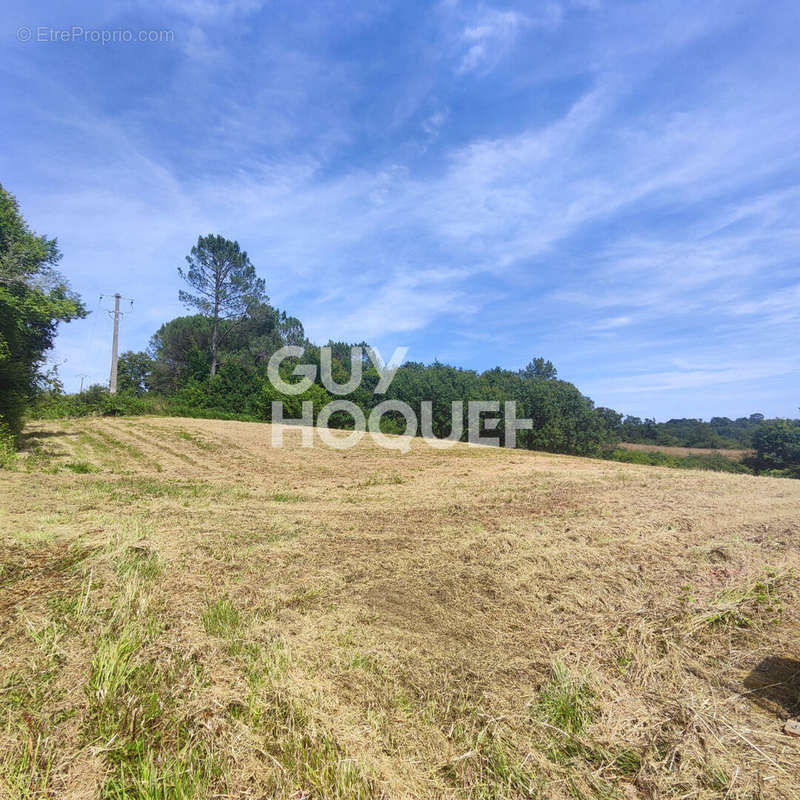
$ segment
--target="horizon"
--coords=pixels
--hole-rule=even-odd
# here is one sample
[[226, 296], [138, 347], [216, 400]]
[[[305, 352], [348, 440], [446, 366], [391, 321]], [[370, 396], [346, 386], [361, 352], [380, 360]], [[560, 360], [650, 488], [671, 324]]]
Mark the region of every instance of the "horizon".
[[[446, 363], [480, 372], [498, 366], [516, 371], [540, 355], [598, 405], [643, 418], [798, 417], [800, 266], [796, 252], [800, 195], [797, 135], [800, 111], [794, 99], [796, 4], [736, 2], [654, 8], [632, 3], [572, 2], [471, 4], [444, 1], [423, 11], [409, 4], [360, 5], [340, 14], [324, 3], [309, 4], [302, 16], [291, 8], [249, 0], [217, 4], [200, 0], [172, 0], [158, 10], [136, 2], [119, 11], [89, 2], [72, 9], [46, 2], [34, 11], [15, 1], [6, 14], [2, 86], [8, 112], [0, 122], [4, 143], [0, 178], [37, 234], [57, 237], [64, 257], [59, 266], [92, 314], [60, 328], [53, 357], [68, 391], [108, 380], [112, 324], [97, 296], [117, 292], [136, 301], [120, 326], [120, 351], [143, 350], [162, 322], [191, 313], [178, 301], [178, 268], [200, 234], [217, 233], [238, 241], [266, 282], [271, 304], [300, 319], [312, 342], [367, 340], [385, 354], [406, 345], [409, 360]], [[116, 43], [40, 40], [78, 24], [87, 30], [172, 31], [172, 41]], [[34, 39], [19, 40], [26, 25]]]

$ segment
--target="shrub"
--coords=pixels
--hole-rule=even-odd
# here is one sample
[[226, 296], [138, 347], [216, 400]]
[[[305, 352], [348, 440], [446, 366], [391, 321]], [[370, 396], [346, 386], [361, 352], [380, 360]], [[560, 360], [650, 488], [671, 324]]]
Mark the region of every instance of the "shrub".
[[696, 469], [748, 474], [752, 474], [752, 469], [748, 465], [729, 458], [720, 453], [704, 454], [692, 454], [684, 456], [669, 455], [659, 451], [647, 452], [622, 448], [617, 448], [604, 454], [605, 458], [620, 462], [654, 466], [664, 466], [672, 468]]
[[0, 421], [0, 468], [9, 468], [13, 466], [16, 456], [15, 438], [7, 425]]
[[93, 385], [81, 394], [65, 394], [58, 392], [49, 392], [40, 394], [31, 407], [30, 414], [35, 419], [54, 419], [70, 417], [81, 417], [90, 415], [117, 416], [130, 416], [148, 414], [163, 414], [167, 412], [166, 402], [157, 395], [150, 394], [138, 396], [130, 390], [111, 395], [105, 387], [100, 385]]
[[257, 407], [261, 419], [272, 421], [272, 401], [279, 401], [283, 403], [283, 419], [298, 419], [302, 417], [302, 403], [308, 401], [312, 402], [314, 423], [322, 408], [333, 400], [327, 390], [317, 384], [313, 384], [300, 395], [289, 395], [281, 393], [273, 386], [269, 380], [265, 380], [263, 384]]
[[800, 478], [800, 422], [786, 419], [777, 419], [761, 423], [753, 434], [753, 444], [756, 454], [747, 460], [748, 465], [758, 472], [781, 476]]

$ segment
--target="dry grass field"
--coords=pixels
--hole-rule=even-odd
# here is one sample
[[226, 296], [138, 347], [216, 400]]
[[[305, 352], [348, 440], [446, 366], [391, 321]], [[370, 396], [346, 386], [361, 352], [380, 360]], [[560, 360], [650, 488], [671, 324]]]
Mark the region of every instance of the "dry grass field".
[[679, 457], [693, 455], [711, 455], [718, 454], [734, 460], [739, 461], [752, 454], [752, 450], [740, 449], [722, 449], [716, 450], [708, 448], [690, 447], [670, 446], [636, 443], [626, 443], [622, 442], [619, 447], [631, 450], [636, 450], [644, 452], [659, 452], [669, 455]]
[[800, 741], [781, 732], [800, 700], [800, 481], [648, 467], [491, 448], [432, 449], [417, 439], [407, 455], [364, 444], [350, 451], [299, 448], [299, 431], [288, 432], [285, 449], [271, 449], [269, 425], [185, 419], [139, 418], [42, 423], [28, 427], [30, 454], [0, 478], [0, 797], [17, 798], [420, 798], [797, 798], [800, 791]]

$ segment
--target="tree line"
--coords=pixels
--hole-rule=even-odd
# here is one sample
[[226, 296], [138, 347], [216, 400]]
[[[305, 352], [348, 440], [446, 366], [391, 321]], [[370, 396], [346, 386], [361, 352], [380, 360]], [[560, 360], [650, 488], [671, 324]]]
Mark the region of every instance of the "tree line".
[[58, 323], [84, 317], [86, 310], [77, 295], [71, 291], [66, 281], [56, 268], [61, 256], [56, 239], [37, 235], [31, 230], [21, 213], [16, 198], [0, 186], [0, 465], [10, 458], [23, 425], [25, 413], [41, 386], [46, 353], [52, 346]]
[[[329, 341], [332, 380], [344, 385], [350, 377], [351, 347], [363, 347], [362, 379], [354, 391], [333, 396], [321, 381], [322, 348], [306, 339], [301, 322], [263, 302], [251, 309], [251, 315], [235, 323], [220, 320], [216, 373], [211, 376], [213, 322], [203, 315], [182, 316], [162, 325], [152, 338], [148, 351], [122, 353], [118, 365], [118, 394], [111, 396], [105, 386], [93, 386], [81, 395], [64, 395], [58, 389], [43, 393], [34, 410], [40, 416], [80, 415], [97, 411], [108, 414], [163, 413], [185, 416], [271, 421], [273, 401], [282, 401], [284, 419], [301, 418], [303, 402], [311, 401], [314, 422], [323, 408], [336, 398], [351, 401], [368, 417], [371, 410], [383, 400], [401, 400], [421, 419], [423, 402], [432, 402], [432, 433], [440, 439], [451, 435], [453, 402], [463, 402], [461, 426], [465, 440], [468, 425], [467, 410], [469, 401], [516, 401], [517, 417], [533, 419], [533, 429], [518, 432], [518, 447], [594, 456], [613, 444], [601, 413], [573, 384], [558, 379], [554, 366], [544, 359], [534, 359], [523, 369], [517, 371], [495, 368], [481, 373], [436, 362], [427, 365], [409, 361], [399, 367], [385, 394], [374, 393], [381, 376], [368, 356], [369, 344]], [[298, 365], [316, 366], [316, 379], [302, 394], [284, 394], [274, 387], [266, 372], [271, 355], [288, 344], [303, 348], [303, 357], [287, 359], [282, 366], [282, 378], [291, 383], [291, 370]], [[381, 419], [384, 433], [402, 433], [406, 427], [402, 415], [390, 412]], [[335, 412], [328, 421], [329, 427], [351, 428], [353, 419], [344, 412]], [[487, 424], [481, 435], [504, 437], [502, 414], [496, 425]]]
[[689, 418], [671, 419], [660, 424], [653, 419], [643, 419], [633, 416], [624, 416], [612, 411], [608, 416], [609, 423], [623, 442], [714, 449], [748, 449], [752, 447], [754, 433], [765, 419], [763, 414], [757, 413], [735, 419], [724, 417], [713, 417], [707, 422], [701, 419]]
[[[283, 364], [286, 380], [296, 364], [322, 366], [322, 349], [307, 338], [300, 320], [272, 306], [248, 254], [235, 242], [217, 235], [201, 236], [178, 271], [185, 284], [178, 297], [193, 313], [166, 322], [153, 334], [147, 351], [122, 353], [118, 366], [118, 393], [111, 396], [105, 386], [95, 386], [79, 394], [65, 394], [57, 376], [47, 375], [42, 368], [58, 323], [85, 316], [85, 308], [54, 267], [60, 256], [55, 240], [35, 235], [27, 226], [12, 195], [0, 191], [0, 427], [7, 440], [20, 432], [24, 413], [45, 417], [91, 414], [152, 413], [270, 421], [273, 401], [284, 402], [284, 418], [301, 417], [302, 402], [310, 400], [315, 418], [333, 398], [321, 381], [319, 368], [314, 382], [300, 395], [282, 395], [267, 378], [267, 363], [277, 350], [288, 345], [302, 348], [303, 354]], [[351, 346], [363, 347], [362, 382], [344, 397], [368, 414], [382, 400], [401, 400], [420, 417], [424, 401], [432, 402], [431, 432], [442, 439], [452, 433], [452, 402], [463, 402], [462, 438], [466, 437], [468, 401], [516, 401], [518, 418], [532, 419], [532, 429], [519, 431], [517, 446], [560, 453], [613, 456], [620, 441], [718, 448], [737, 446], [755, 448], [760, 461], [751, 468], [789, 475], [800, 462], [800, 421], [765, 421], [760, 414], [740, 419], [674, 420], [664, 423], [624, 416], [611, 409], [598, 407], [571, 383], [559, 379], [553, 363], [539, 356], [517, 371], [497, 367], [481, 372], [440, 363], [404, 362], [384, 394], [374, 394], [380, 375], [369, 357], [368, 344], [330, 341], [332, 379], [341, 384], [349, 380]], [[389, 413], [381, 421], [385, 433], [403, 432], [404, 418]], [[503, 437], [503, 417], [485, 421], [486, 435]], [[353, 420], [339, 411], [329, 418], [329, 426], [347, 428]]]

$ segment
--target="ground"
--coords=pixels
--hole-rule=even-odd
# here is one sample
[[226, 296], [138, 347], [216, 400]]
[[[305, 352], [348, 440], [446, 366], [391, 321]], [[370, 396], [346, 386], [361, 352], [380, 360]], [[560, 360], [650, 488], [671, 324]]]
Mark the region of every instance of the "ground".
[[31, 424], [27, 433], [28, 455], [0, 474], [0, 794], [9, 798], [524, 798], [796, 798], [800, 781], [800, 741], [782, 733], [783, 722], [800, 710], [800, 638], [797, 571], [800, 564], [800, 481], [651, 467], [464, 445], [439, 452], [416, 439], [407, 455], [365, 441], [355, 449], [299, 448], [299, 431], [287, 431], [284, 449], [270, 447], [270, 425], [168, 418], [95, 419]]
[[729, 458], [733, 460], [740, 461], [746, 457], [753, 454], [753, 450], [741, 449], [717, 449], [693, 447], [685, 447], [623, 442], [619, 444], [621, 448], [646, 452], [661, 452], [667, 455], [682, 457], [693, 455], [711, 455], [718, 454]]

